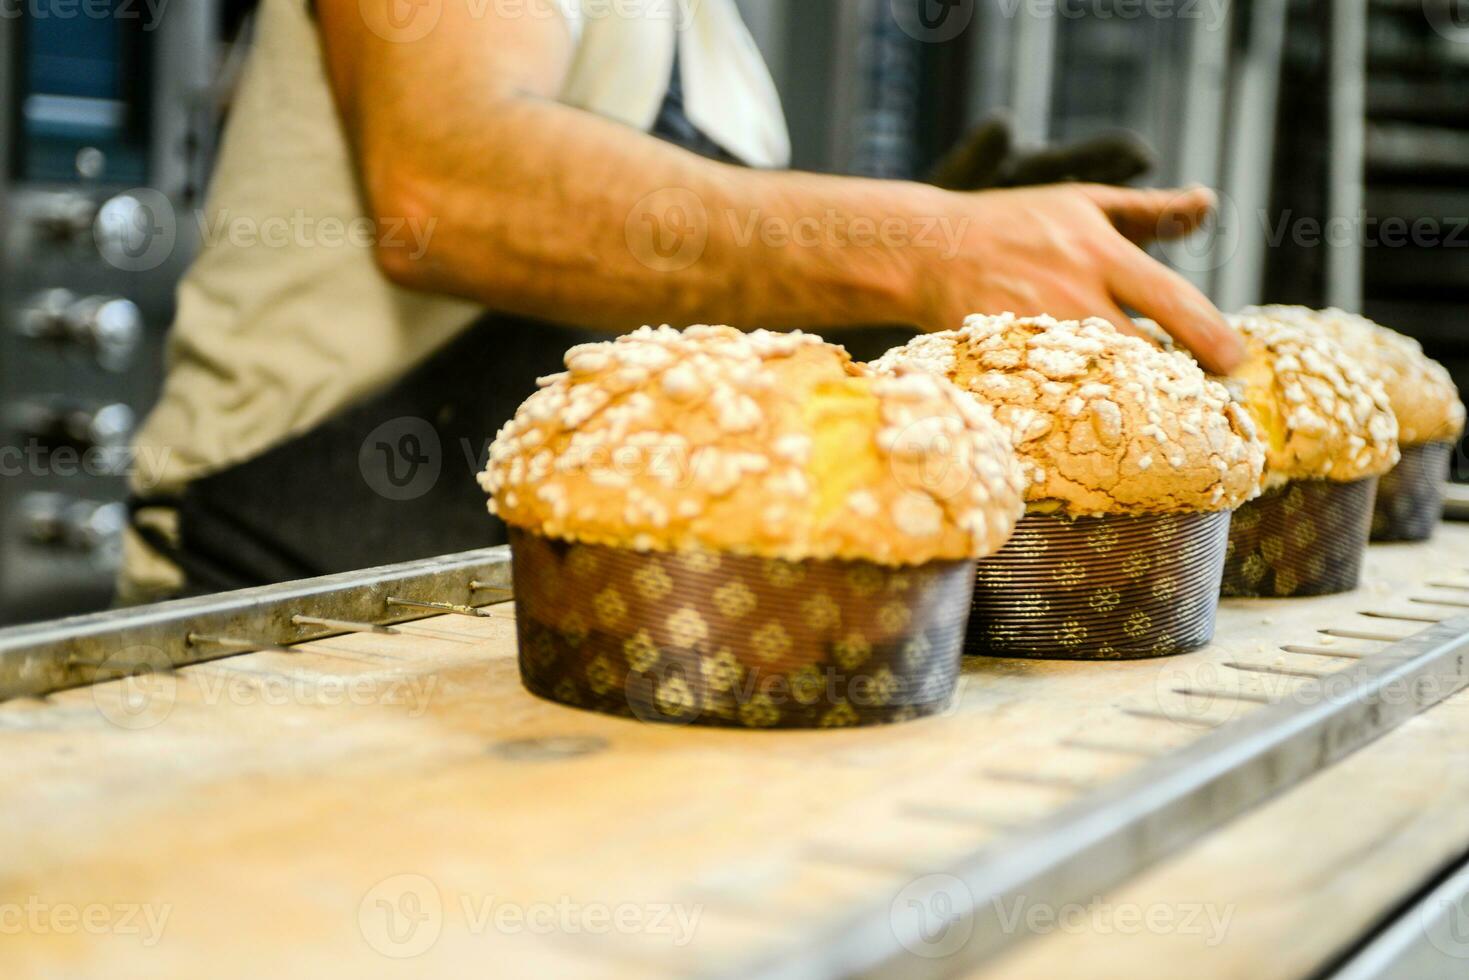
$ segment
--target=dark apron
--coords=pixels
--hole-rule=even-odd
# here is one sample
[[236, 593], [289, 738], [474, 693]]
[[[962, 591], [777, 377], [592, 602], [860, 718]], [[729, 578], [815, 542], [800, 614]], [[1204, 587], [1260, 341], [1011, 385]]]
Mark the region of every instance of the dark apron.
[[[453, 553], [505, 543], [505, 527], [487, 513], [486, 497], [474, 478], [485, 467], [489, 441], [536, 387], [536, 378], [561, 371], [564, 351], [577, 344], [608, 339], [607, 333], [490, 313], [387, 389], [347, 408], [312, 429], [242, 463], [193, 481], [179, 497], [133, 500], [133, 513], [152, 507], [175, 507], [179, 517], [176, 543], [145, 523], [133, 522], [139, 536], [183, 571], [186, 595], [225, 591]], [[709, 158], [739, 162], [697, 129], [684, 112], [680, 73], [676, 61], [670, 88], [653, 134]], [[871, 356], [912, 334], [867, 328], [850, 334]]]

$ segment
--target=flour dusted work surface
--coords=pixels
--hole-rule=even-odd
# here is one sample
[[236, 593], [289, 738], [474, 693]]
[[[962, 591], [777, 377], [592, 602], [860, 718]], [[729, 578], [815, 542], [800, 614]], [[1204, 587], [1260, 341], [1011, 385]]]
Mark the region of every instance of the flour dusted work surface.
[[[1469, 846], [1460, 816], [1469, 802], [1469, 703], [1446, 675], [1421, 678], [1378, 713], [1402, 724], [1362, 748], [1337, 731], [1324, 772], [1301, 770], [1271, 799], [1252, 804], [1238, 783], [1220, 782], [1244, 813], [1213, 822], [1196, 810], [1176, 810], [1177, 847], [1135, 870], [1094, 821], [1065, 839], [1098, 842], [1080, 867], [1093, 877], [1116, 871], [1122, 880], [1053, 905], [1066, 925], [964, 876], [988, 854], [1044, 871], [1038, 830], [1099, 800], [1116, 813], [1115, 792], [1177, 760], [1237, 731], [1263, 738], [1272, 712], [1325, 708], [1308, 693], [1393, 659], [1398, 637], [1458, 635], [1454, 603], [1469, 602], [1469, 528], [1449, 524], [1432, 544], [1373, 546], [1357, 593], [1286, 601], [1226, 600], [1212, 645], [1174, 660], [1095, 663], [968, 659], [953, 708], [907, 725], [807, 732], [758, 732], [640, 724], [535, 699], [519, 683], [512, 604], [334, 638], [0, 705], [0, 730], [10, 777], [3, 783], [0, 904], [29, 923], [0, 946], [6, 976], [147, 977], [248, 976], [249, 956], [270, 943], [273, 977], [674, 976], [790, 971], [835, 976], [862, 963], [911, 975], [1059, 976], [1083, 962], [1094, 975], [1232, 977], [1305, 977], [1338, 959]], [[914, 931], [911, 906], [935, 911], [957, 882], [970, 894], [972, 931]], [[1050, 876], [1031, 898], [1059, 895]], [[1127, 795], [1146, 803], [1161, 783]]]

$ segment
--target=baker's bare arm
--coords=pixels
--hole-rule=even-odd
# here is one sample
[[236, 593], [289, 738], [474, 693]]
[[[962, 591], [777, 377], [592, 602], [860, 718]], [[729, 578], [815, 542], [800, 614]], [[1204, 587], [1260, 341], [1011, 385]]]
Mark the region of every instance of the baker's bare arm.
[[[713, 162], [627, 127], [554, 102], [569, 69], [573, 45], [565, 23], [539, 0], [509, 6], [445, 0], [435, 28], [415, 40], [395, 40], [387, 0], [317, 0], [324, 47], [336, 100], [356, 152], [368, 206], [380, 218], [434, 223], [426, 250], [418, 259], [404, 248], [378, 248], [383, 273], [402, 285], [469, 297], [497, 310], [617, 330], [650, 322], [724, 322], [746, 327], [820, 327], [866, 323], [907, 323], [927, 330], [954, 329], [971, 312], [1049, 313], [1063, 317], [1100, 315], [1126, 325], [1123, 304], [1156, 320], [1217, 370], [1235, 366], [1240, 343], [1201, 293], [1137, 247], [1163, 227], [1185, 232], [1198, 224], [1214, 204], [1209, 192], [1143, 192], [1076, 185], [1009, 191], [955, 193], [914, 183], [744, 169]], [[671, 251], [687, 241], [691, 250], [666, 262], [651, 250], [655, 239]], [[678, 204], [694, 201], [694, 227], [678, 227]]]

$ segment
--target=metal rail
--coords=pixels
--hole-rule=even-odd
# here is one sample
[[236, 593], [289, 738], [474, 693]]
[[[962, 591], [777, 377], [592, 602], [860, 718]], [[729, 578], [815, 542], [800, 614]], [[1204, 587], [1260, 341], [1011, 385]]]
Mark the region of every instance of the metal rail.
[[[1309, 680], [1283, 699], [1216, 729], [1192, 744], [1085, 795], [1058, 812], [947, 867], [939, 867], [813, 937], [748, 962], [731, 964], [717, 976], [796, 978], [853, 976], [919, 978], [952, 975], [983, 961], [1027, 936], [1013, 910], [1058, 909], [1090, 900], [1272, 796], [1299, 783], [1469, 685], [1469, 616], [1440, 622], [1328, 677]], [[936, 913], [944, 934], [958, 939], [934, 946]]]
[[1465, 923], [1469, 923], [1469, 864], [1455, 869], [1430, 891], [1399, 914], [1397, 918], [1338, 969], [1329, 975], [1329, 980], [1458, 980], [1464, 976], [1469, 962], [1469, 932], [1465, 932]]
[[152, 670], [167, 670], [256, 650], [271, 650], [349, 632], [377, 629], [445, 613], [478, 614], [476, 607], [509, 600], [511, 584], [509, 548], [501, 547], [302, 581], [101, 613], [0, 630], [0, 701], [23, 697], [42, 697], [53, 692]]

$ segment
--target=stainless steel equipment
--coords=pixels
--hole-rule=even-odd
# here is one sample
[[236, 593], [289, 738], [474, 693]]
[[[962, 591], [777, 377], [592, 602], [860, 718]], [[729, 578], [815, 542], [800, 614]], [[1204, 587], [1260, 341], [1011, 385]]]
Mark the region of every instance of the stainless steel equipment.
[[219, 5], [211, 1], [161, 7], [116, 3], [88, 6], [79, 17], [62, 20], [39, 7], [0, 19], [0, 65], [14, 66], [0, 77], [0, 161], [0, 386], [0, 622], [17, 622], [101, 607], [108, 601], [117, 562], [132, 429], [157, 396], [164, 334], [171, 320], [174, 285], [195, 250], [196, 224], [190, 217], [200, 198], [216, 121], [211, 84]]

